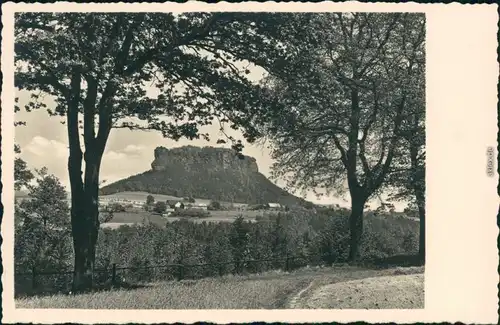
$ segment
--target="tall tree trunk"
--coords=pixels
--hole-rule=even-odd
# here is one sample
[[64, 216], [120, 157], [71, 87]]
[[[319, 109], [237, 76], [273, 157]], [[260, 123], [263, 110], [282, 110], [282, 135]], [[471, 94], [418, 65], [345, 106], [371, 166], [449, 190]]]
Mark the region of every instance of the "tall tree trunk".
[[78, 110], [80, 103], [80, 91], [81, 75], [76, 68], [73, 72], [71, 82], [71, 91], [69, 98], [67, 112], [67, 125], [69, 148], [68, 168], [71, 190], [71, 224], [75, 257], [74, 268], [73, 291], [81, 291], [90, 286], [88, 274], [86, 270], [89, 244], [87, 240], [88, 227], [84, 184], [82, 178], [82, 160], [83, 156], [80, 144], [80, 139], [78, 121]]
[[363, 212], [366, 199], [364, 199], [362, 195], [356, 194], [357, 195], [351, 195], [352, 204], [351, 202], [351, 213], [349, 218], [350, 238], [350, 243], [348, 261], [353, 262], [359, 260], [360, 256], [360, 251], [361, 239], [363, 232]]
[[[93, 123], [94, 114], [90, 109], [94, 103], [87, 98], [85, 105], [85, 132], [84, 136], [85, 144], [85, 157], [83, 156], [80, 144], [80, 138], [78, 120], [78, 113], [80, 105], [80, 91], [81, 75], [76, 67], [72, 75], [67, 114], [67, 126], [70, 155], [68, 161], [68, 168], [71, 187], [71, 221], [74, 251], [75, 256], [74, 265], [73, 290], [79, 292], [92, 288], [95, 257], [95, 248], [97, 240], [99, 226], [98, 211], [98, 187], [99, 173], [102, 155], [109, 130], [106, 129], [100, 142], [96, 141], [93, 134]], [[85, 158], [85, 179], [82, 179], [82, 159]], [[103, 123], [103, 128], [109, 126]]]
[[[74, 291], [84, 291], [93, 287], [93, 276], [95, 260], [95, 251], [97, 240], [99, 227], [98, 194], [98, 174], [99, 166], [95, 163], [91, 163], [86, 161], [86, 174], [84, 188], [85, 189], [81, 199], [73, 202], [72, 210], [78, 211], [73, 215], [72, 213], [74, 246], [75, 250], [75, 263], [73, 287]], [[92, 171], [90, 176], [88, 171]]]
[[423, 169], [420, 165], [419, 167], [418, 156], [418, 149], [416, 145], [411, 144], [410, 152], [410, 156], [412, 175], [411, 181], [417, 204], [420, 222], [419, 231], [419, 253], [418, 251], [419, 260], [423, 263], [425, 263], [425, 179], [421, 179], [426, 176]]
[[425, 232], [425, 199], [419, 198], [419, 196], [424, 196], [422, 195], [417, 195], [417, 202], [419, 213], [420, 222], [419, 235], [419, 253], [418, 253], [420, 261], [425, 264], [425, 237], [426, 239]]

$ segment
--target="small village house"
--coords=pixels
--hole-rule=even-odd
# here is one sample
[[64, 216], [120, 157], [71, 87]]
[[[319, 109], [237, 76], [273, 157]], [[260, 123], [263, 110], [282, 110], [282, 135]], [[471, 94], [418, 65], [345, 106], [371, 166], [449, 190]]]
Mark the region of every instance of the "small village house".
[[267, 203], [268, 208], [272, 210], [280, 210], [282, 208], [281, 204], [277, 203]]
[[185, 207], [184, 203], [180, 201], [174, 200], [167, 200], [166, 202], [167, 206], [173, 209], [184, 209]]

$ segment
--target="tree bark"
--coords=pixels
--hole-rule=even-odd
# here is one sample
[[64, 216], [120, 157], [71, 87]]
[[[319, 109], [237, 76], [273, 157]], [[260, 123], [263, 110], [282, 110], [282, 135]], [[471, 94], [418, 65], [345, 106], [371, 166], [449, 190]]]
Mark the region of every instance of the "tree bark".
[[418, 148], [411, 142], [410, 157], [412, 173], [412, 178], [411, 180], [415, 196], [418, 209], [420, 224], [419, 229], [419, 250], [418, 255], [421, 263], [425, 263], [425, 198], [425, 187], [421, 185], [425, 184], [425, 180], [419, 179], [425, 176], [419, 175], [420, 169], [418, 162]]
[[[71, 91], [68, 102], [67, 117], [67, 126], [70, 155], [68, 161], [68, 167], [71, 189], [71, 223], [75, 258], [74, 262], [73, 291], [82, 292], [92, 288], [95, 257], [95, 249], [99, 228], [98, 207], [99, 171], [105, 142], [96, 142], [89, 124], [89, 117], [84, 115], [86, 131], [84, 135], [86, 153], [84, 158], [80, 145], [80, 138], [78, 120], [78, 113], [80, 102], [80, 91], [81, 75], [77, 69], [72, 74]], [[93, 113], [88, 111], [94, 103], [89, 101], [85, 104], [86, 114], [93, 117]], [[82, 180], [82, 162], [85, 158], [85, 178]]]
[[353, 262], [358, 261], [360, 257], [360, 251], [361, 239], [363, 232], [363, 212], [366, 199], [359, 194], [355, 194], [357, 195], [352, 195], [351, 212], [349, 219], [350, 237], [350, 243], [348, 261]]
[[97, 241], [99, 226], [98, 195], [98, 180], [100, 161], [95, 159], [90, 159], [86, 157], [85, 176], [84, 191], [80, 200], [76, 200], [73, 204], [79, 213], [74, 216], [75, 222], [79, 226], [73, 227], [73, 231], [75, 254], [75, 274], [72, 288], [76, 291], [85, 291], [92, 288], [93, 284], [93, 277], [95, 261], [95, 249]]
[[[425, 232], [425, 202], [417, 202], [418, 206], [420, 222], [419, 237], [419, 258], [422, 263], [425, 263], [425, 257], [426, 253], [425, 246], [426, 248], [425, 241], [425, 237], [426, 239]], [[417, 197], [417, 201], [422, 201], [424, 200], [419, 200]]]

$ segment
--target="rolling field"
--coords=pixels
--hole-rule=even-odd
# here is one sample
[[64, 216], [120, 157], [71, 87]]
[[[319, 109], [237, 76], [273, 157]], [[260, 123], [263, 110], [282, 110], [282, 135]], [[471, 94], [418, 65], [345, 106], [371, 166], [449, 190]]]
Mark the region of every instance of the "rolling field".
[[380, 270], [366, 269], [348, 266], [339, 266], [326, 268], [306, 268], [290, 273], [275, 271], [259, 275], [243, 276], [226, 276], [219, 278], [211, 278], [194, 281], [190, 280], [144, 284], [141, 288], [130, 290], [118, 289], [72, 296], [59, 294], [54, 296], [21, 298], [16, 301], [16, 308], [68, 308], [91, 309], [259, 309], [322, 308], [336, 309], [387, 308], [423, 308], [424, 295], [423, 286], [423, 268], [399, 268]]
[[116, 225], [124, 224], [147, 223], [152, 223], [160, 225], [165, 225], [166, 220], [162, 216], [144, 211], [129, 211], [127, 212], [117, 212], [113, 214], [113, 218], [107, 224], [118, 224]]
[[[165, 217], [138, 209], [137, 209], [125, 212], [118, 212], [114, 213], [113, 218], [108, 222], [101, 225], [103, 227], [117, 228], [121, 225], [130, 225], [140, 223], [151, 223], [163, 226], [168, 222], [171, 222], [182, 219], [177, 217]], [[239, 215], [243, 215], [244, 219], [250, 221], [255, 221], [255, 219], [258, 215], [262, 215], [267, 212], [261, 211], [210, 211], [210, 217], [206, 218], [183, 218], [197, 223], [206, 222], [233, 222]]]

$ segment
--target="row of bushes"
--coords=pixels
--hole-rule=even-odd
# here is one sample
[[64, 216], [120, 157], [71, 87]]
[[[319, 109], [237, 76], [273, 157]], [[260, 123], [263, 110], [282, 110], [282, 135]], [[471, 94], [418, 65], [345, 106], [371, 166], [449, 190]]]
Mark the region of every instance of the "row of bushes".
[[188, 209], [179, 209], [173, 212], [169, 215], [169, 217], [188, 218], [206, 218], [210, 217], [210, 212], [202, 209], [190, 208]]
[[[231, 273], [258, 272], [285, 267], [285, 257], [296, 257], [288, 261], [289, 268], [311, 265], [339, 263], [346, 262], [349, 248], [348, 211], [330, 211], [315, 214], [304, 211], [295, 211], [265, 215], [256, 222], [245, 221], [241, 216], [232, 223], [221, 223], [209, 222], [195, 223], [184, 220], [169, 223], [165, 228], [154, 225], [132, 226], [123, 226], [117, 229], [102, 229], [99, 238], [96, 265], [101, 268], [109, 268], [115, 263], [119, 266], [140, 268], [145, 266], [175, 264], [191, 265], [210, 264], [203, 266], [167, 269], [156, 269], [123, 271], [127, 278], [145, 281], [179, 276], [178, 272], [183, 272], [185, 278], [196, 278]], [[366, 222], [361, 251], [362, 259], [384, 258], [392, 255], [413, 254], [418, 251], [418, 224], [412, 220], [389, 218], [379, 218], [371, 216]], [[275, 261], [251, 262], [272, 259], [280, 259]]]

